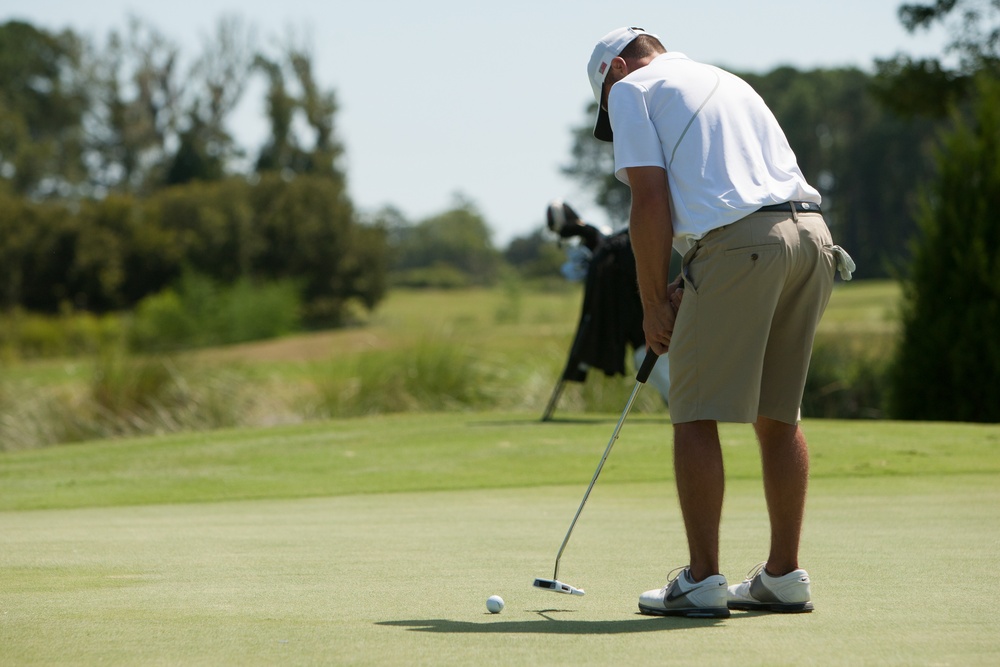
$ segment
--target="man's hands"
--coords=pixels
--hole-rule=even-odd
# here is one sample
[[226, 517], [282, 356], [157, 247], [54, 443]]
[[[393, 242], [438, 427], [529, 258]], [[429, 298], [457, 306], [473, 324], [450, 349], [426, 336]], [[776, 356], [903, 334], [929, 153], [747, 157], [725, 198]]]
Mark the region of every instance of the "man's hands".
[[667, 286], [667, 301], [652, 303], [644, 303], [644, 314], [643, 327], [647, 345], [658, 355], [666, 354], [669, 348], [677, 313], [680, 307], [683, 296], [682, 280], [680, 276], [675, 280]]

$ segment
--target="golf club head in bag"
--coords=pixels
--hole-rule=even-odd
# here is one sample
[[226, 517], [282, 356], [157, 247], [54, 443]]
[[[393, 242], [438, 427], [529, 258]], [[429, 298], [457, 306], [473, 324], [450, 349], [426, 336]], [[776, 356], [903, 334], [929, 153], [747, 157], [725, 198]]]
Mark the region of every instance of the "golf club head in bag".
[[552, 579], [536, 578], [533, 583], [534, 587], [555, 592], [573, 595], [585, 595], [584, 590], [559, 581], [558, 574], [561, 557], [579, 517], [607, 459], [642, 385], [646, 382], [659, 356], [647, 347], [646, 355], [636, 377], [636, 383], [593, 476], [560, 547], [555, 560], [554, 572]]
[[564, 231], [570, 231], [572, 227], [580, 225], [580, 219], [578, 214], [567, 204], [560, 199], [555, 199], [549, 203], [546, 214], [547, 224], [548, 228], [553, 232], [562, 236]]

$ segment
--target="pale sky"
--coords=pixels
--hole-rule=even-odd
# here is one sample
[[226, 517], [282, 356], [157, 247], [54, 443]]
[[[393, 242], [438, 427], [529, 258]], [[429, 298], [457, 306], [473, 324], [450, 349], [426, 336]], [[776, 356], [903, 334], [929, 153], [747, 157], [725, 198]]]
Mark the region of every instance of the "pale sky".
[[[874, 59], [902, 52], [914, 55], [939, 55], [946, 40], [942, 31], [910, 35], [900, 26], [896, 12], [903, 0], [727, 0], [692, 2], [637, 0], [510, 0], [476, 4], [463, 0], [173, 0], [155, 3], [132, 0], [0, 0], [0, 23], [16, 18], [53, 31], [68, 28], [102, 42], [111, 28], [125, 29], [128, 15], [140, 16], [182, 47], [182, 55], [193, 58], [222, 15], [240, 15], [265, 38], [296, 32], [312, 47], [316, 77], [322, 87], [335, 90], [340, 109], [335, 119], [338, 137], [345, 146], [348, 183], [354, 206], [366, 212], [391, 204], [413, 222], [449, 209], [457, 192], [471, 200], [487, 220], [498, 247], [543, 225], [545, 205], [555, 197], [568, 201], [589, 221], [606, 224], [603, 214], [576, 185], [560, 175], [560, 167], [570, 162], [571, 128], [592, 120], [584, 114], [592, 95], [584, 70], [594, 44], [609, 30], [632, 24], [658, 34], [668, 50], [734, 70], [764, 73], [780, 65], [808, 68], [854, 66], [870, 71]], [[247, 148], [256, 149], [266, 132], [262, 91], [250, 91], [231, 128]]]

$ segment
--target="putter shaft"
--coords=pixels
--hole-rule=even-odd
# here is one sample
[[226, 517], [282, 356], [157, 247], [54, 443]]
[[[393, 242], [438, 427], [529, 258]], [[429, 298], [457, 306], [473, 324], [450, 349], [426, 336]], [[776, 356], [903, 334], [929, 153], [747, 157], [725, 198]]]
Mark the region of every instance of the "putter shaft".
[[647, 349], [646, 355], [636, 377], [636, 382], [619, 420], [608, 443], [580, 504], [559, 549], [555, 562], [554, 573], [552, 579], [558, 582], [558, 573], [561, 557], [569, 540], [577, 521], [596, 482], [625, 421], [642, 386], [648, 378], [658, 357], [651, 349]]

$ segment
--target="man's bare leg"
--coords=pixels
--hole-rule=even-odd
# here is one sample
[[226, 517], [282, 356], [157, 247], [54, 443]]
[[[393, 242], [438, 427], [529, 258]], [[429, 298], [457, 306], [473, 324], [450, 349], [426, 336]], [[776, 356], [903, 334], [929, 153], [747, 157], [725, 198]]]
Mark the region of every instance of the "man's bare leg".
[[771, 539], [770, 552], [767, 562], [767, 572], [773, 576], [781, 576], [798, 568], [798, 555], [809, 476], [809, 457], [806, 439], [798, 426], [773, 420], [760, 416], [754, 426], [760, 445], [765, 495], [771, 524]]
[[723, 460], [717, 425], [715, 421], [696, 421], [674, 425], [674, 466], [680, 506], [684, 520], [690, 553], [690, 575], [696, 582], [719, 573], [719, 532], [725, 485]]

